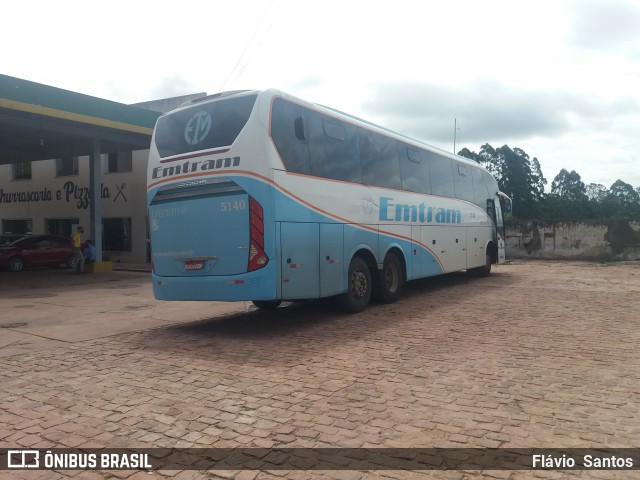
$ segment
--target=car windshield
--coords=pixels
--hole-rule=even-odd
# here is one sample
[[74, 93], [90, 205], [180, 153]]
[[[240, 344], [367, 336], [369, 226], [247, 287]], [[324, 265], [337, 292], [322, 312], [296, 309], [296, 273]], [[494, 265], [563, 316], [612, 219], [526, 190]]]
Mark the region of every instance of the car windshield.
[[24, 236], [16, 235], [11, 235], [9, 236], [1, 236], [0, 239], [0, 246], [7, 246], [12, 245], [17, 242], [18, 242], [24, 238]]

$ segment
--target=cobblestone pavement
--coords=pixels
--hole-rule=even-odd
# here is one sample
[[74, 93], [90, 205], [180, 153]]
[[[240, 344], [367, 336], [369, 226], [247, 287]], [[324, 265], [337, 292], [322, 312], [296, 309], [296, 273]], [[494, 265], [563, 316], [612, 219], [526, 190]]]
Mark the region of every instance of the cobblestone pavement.
[[[327, 301], [296, 304], [270, 312], [242, 312], [193, 322], [79, 342], [4, 358], [0, 378], [0, 447], [435, 447], [640, 447], [640, 265], [632, 264], [538, 262], [517, 262], [497, 267], [489, 278], [470, 278], [461, 273], [409, 284], [401, 301], [391, 305], [374, 305], [361, 314], [345, 315]], [[168, 477], [178, 480], [196, 478], [286, 478], [393, 479], [416, 478], [474, 479], [577, 478], [638, 478], [638, 471], [442, 471], [420, 472], [380, 471], [145, 471], [98, 471], [0, 472], [5, 478], [148, 479]]]

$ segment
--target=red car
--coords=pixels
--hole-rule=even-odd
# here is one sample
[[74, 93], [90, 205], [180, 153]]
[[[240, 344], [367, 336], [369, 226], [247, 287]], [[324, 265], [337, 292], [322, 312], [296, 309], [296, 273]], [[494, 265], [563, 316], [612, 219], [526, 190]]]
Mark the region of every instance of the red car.
[[12, 271], [20, 271], [27, 267], [36, 266], [54, 266], [65, 265], [71, 268], [74, 266], [74, 250], [70, 238], [53, 235], [29, 235], [18, 239], [4, 246], [0, 246], [0, 268], [7, 268]]

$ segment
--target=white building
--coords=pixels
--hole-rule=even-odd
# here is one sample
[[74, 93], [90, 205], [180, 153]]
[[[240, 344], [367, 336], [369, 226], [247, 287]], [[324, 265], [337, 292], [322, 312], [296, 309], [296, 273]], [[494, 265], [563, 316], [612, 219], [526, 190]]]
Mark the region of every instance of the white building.
[[[78, 225], [85, 227], [85, 232], [90, 232], [90, 155], [80, 156], [67, 155], [60, 158], [41, 160], [19, 161], [14, 163], [0, 164], [0, 233], [46, 233], [70, 236]], [[102, 229], [102, 258], [114, 262], [148, 262], [150, 258], [148, 238], [146, 197], [146, 173], [148, 157], [148, 150], [105, 153], [100, 154], [100, 186]], [[193, 98], [203, 97], [205, 93], [141, 103], [134, 106], [158, 112], [166, 112]]]

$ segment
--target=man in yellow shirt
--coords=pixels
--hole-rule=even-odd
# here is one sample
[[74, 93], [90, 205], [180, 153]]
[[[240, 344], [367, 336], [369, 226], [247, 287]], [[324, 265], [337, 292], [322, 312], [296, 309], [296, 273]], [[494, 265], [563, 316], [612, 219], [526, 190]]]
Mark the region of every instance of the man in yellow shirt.
[[74, 250], [74, 261], [75, 273], [84, 273], [84, 266], [85, 260], [83, 255], [81, 246], [82, 246], [81, 234], [84, 233], [83, 227], [78, 226], [76, 233], [72, 235], [72, 239]]

